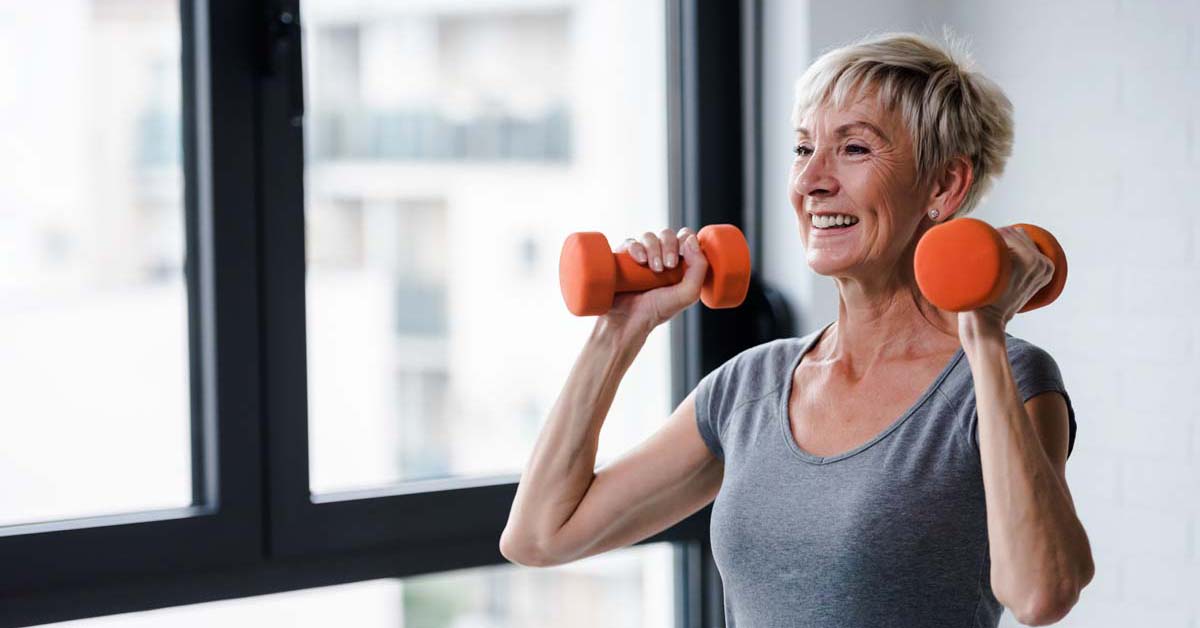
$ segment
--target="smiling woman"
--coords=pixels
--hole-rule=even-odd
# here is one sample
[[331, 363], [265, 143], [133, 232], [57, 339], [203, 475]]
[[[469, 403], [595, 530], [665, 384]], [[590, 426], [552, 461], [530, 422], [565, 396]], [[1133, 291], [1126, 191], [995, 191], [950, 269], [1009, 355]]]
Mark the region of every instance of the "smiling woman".
[[[913, 284], [907, 259], [918, 236], [938, 221], [972, 212], [1001, 173], [1012, 148], [1012, 104], [996, 84], [973, 70], [966, 50], [938, 46], [917, 35], [885, 36], [828, 52], [809, 67], [796, 84], [792, 121], [796, 141], [788, 194], [796, 210], [809, 265], [819, 274], [836, 276], [838, 271], [858, 264], [872, 279], [885, 280], [899, 270], [903, 283]], [[931, 201], [956, 204], [954, 208], [932, 206]]]
[[696, 388], [696, 415], [702, 438], [726, 467], [711, 522], [714, 556], [726, 584], [727, 624], [996, 626], [1004, 606], [1027, 625], [1058, 621], [1072, 606], [1094, 571], [1087, 538], [1073, 508], [1063, 471], [1075, 434], [1074, 413], [1054, 359], [1041, 348], [1004, 332], [1006, 323], [1041, 285], [1035, 278], [1040, 254], [1019, 230], [1002, 234], [1015, 257], [1014, 276], [999, 305], [959, 314], [939, 310], [922, 297], [913, 280], [914, 245], [929, 228], [974, 210], [1002, 170], [1012, 147], [1012, 105], [994, 83], [971, 69], [969, 58], [914, 34], [886, 35], [830, 51], [815, 62], [797, 83], [792, 121], [795, 143], [788, 190], [810, 269], [835, 281], [839, 294], [838, 319], [802, 339], [783, 339], [750, 349], [708, 375]]
[[711, 550], [724, 583], [726, 626], [996, 626], [1005, 606], [1024, 624], [1045, 624], [1063, 618], [1093, 575], [1090, 547], [1066, 486], [1065, 463], [1074, 443], [1075, 417], [1058, 365], [1046, 350], [1005, 332], [1006, 321], [1042, 286], [1040, 251], [1018, 230], [1000, 230], [1013, 260], [1010, 285], [993, 305], [961, 313], [941, 311], [922, 297], [913, 275], [913, 251], [922, 233], [973, 208], [1002, 169], [1012, 143], [1011, 104], [995, 86], [942, 48], [915, 35], [887, 35], [826, 53], [799, 81], [793, 125], [797, 140], [788, 188], [810, 269], [838, 284], [838, 319], [801, 338], [780, 338], [746, 349], [705, 376], [656, 436], [598, 473], [577, 463], [597, 431], [582, 419], [605, 415], [605, 404], [648, 331], [697, 299], [709, 251], [693, 248], [690, 230], [645, 232], [639, 261], [658, 271], [681, 250], [689, 271], [681, 283], [629, 297], [600, 319], [522, 478], [502, 543], [505, 556], [542, 566], [568, 562], [645, 539], [712, 501]]

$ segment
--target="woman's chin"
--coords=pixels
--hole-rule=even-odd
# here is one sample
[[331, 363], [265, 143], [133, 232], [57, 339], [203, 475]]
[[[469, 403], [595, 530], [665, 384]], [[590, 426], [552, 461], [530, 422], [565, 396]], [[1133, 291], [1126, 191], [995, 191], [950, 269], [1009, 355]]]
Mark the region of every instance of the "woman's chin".
[[824, 276], [841, 276], [846, 275], [853, 265], [846, 260], [840, 259], [832, 259], [825, 255], [810, 255], [807, 260], [809, 268], [815, 273]]

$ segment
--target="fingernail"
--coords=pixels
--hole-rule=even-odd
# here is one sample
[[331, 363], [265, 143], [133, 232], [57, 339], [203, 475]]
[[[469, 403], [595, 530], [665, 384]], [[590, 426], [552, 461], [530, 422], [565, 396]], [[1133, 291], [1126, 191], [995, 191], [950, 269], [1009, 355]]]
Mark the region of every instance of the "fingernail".
[[651, 263], [654, 270], [656, 271], [660, 271], [662, 270], [662, 266], [660, 260], [656, 257]]
[[673, 254], [668, 254], [665, 259], [665, 263], [668, 268], [673, 268], [676, 264], [676, 256]]
[[693, 236], [686, 241], [685, 245], [694, 253], [699, 252], [699, 248], [698, 239]]
[[634, 256], [637, 261], [641, 263], [645, 263], [646, 259], [645, 254], [639, 251], [634, 253]]

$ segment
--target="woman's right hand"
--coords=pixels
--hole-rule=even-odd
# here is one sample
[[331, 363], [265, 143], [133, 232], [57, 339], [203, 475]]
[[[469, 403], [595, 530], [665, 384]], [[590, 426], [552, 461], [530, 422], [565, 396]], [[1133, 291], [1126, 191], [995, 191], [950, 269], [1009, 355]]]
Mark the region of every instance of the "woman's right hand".
[[608, 322], [641, 330], [646, 334], [698, 300], [708, 267], [707, 259], [701, 250], [698, 238], [691, 229], [684, 227], [675, 232], [665, 229], [655, 233], [648, 231], [639, 238], [626, 238], [613, 253], [627, 252], [634, 260], [656, 272], [676, 267], [682, 258], [687, 267], [682, 280], [678, 283], [640, 292], [617, 293], [609, 311], [602, 315]]

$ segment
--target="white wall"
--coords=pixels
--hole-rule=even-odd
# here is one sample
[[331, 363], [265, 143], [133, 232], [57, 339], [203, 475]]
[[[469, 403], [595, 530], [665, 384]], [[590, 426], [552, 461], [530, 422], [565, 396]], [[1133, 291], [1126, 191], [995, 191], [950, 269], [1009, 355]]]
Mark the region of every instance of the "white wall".
[[[1049, 350], [1058, 362], [1077, 412], [1079, 436], [1068, 466], [1068, 480], [1097, 561], [1097, 576], [1062, 626], [1200, 626], [1200, 395], [1197, 341], [1200, 334], [1200, 221], [1195, 218], [1200, 185], [1200, 2], [1188, 1], [1133, 2], [1129, 0], [982, 3], [813, 1], [806, 3], [766, 1], [763, 149], [766, 233], [776, 235], [764, 244], [766, 274], [797, 300], [803, 333], [836, 317], [836, 294], [831, 281], [807, 271], [786, 194], [788, 112], [793, 82], [820, 49], [882, 30], [912, 30], [937, 35], [945, 23], [968, 40], [980, 68], [1004, 88], [1015, 107], [1016, 138], [1008, 169], [975, 216], [996, 225], [1030, 221], [1052, 230], [1067, 251], [1071, 270], [1064, 295], [1050, 307], [1016, 317], [1008, 330]], [[1016, 625], [1008, 613], [1001, 625]]]

